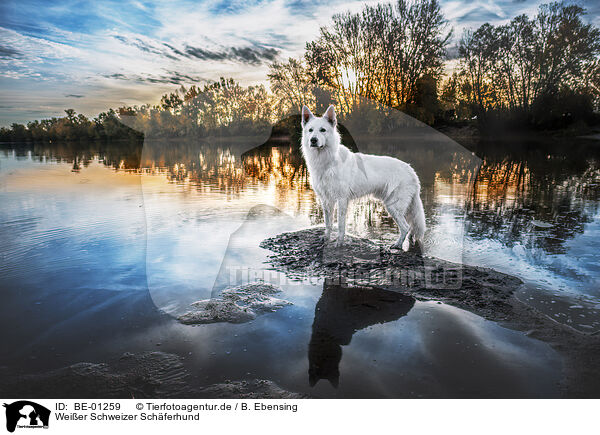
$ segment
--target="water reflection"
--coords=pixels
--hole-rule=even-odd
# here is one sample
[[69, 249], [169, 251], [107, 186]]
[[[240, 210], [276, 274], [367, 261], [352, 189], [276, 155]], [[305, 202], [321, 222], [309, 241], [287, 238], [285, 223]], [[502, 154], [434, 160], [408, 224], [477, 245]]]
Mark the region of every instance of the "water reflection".
[[353, 334], [372, 325], [394, 321], [407, 314], [414, 307], [415, 299], [408, 295], [376, 288], [346, 287], [330, 284], [326, 282], [323, 286], [323, 292], [315, 308], [315, 313], [308, 353], [309, 365], [308, 373], [310, 386], [315, 386], [320, 379], [327, 379], [334, 387], [338, 387], [340, 375], [339, 367], [342, 357], [342, 347], [350, 344]]
[[[200, 383], [208, 384], [231, 379], [272, 379], [291, 391], [301, 391], [323, 397], [546, 397], [556, 394], [556, 377], [560, 372], [560, 359], [549, 346], [464, 311], [433, 302], [387, 301], [362, 302], [367, 295], [342, 294], [338, 288], [323, 290], [322, 282], [285, 285], [283, 297], [294, 304], [244, 325], [217, 324], [194, 328], [182, 325], [154, 309], [157, 295], [163, 296], [161, 309], [210, 297], [222, 265], [244, 265], [263, 269], [266, 252], [257, 246], [262, 239], [277, 233], [321, 223], [322, 219], [295, 148], [286, 143], [253, 151], [245, 143], [229, 141], [207, 143], [157, 142], [143, 149], [93, 144], [31, 146], [0, 151], [0, 251], [0, 283], [4, 296], [0, 305], [3, 330], [13, 331], [7, 339], [11, 352], [0, 357], [0, 365], [21, 370], [46, 370], [82, 361], [103, 362], [111, 355], [156, 349], [183, 355]], [[494, 243], [494, 256], [479, 263], [490, 266], [507, 247], [502, 230], [477, 241], [477, 214], [465, 214], [473, 205], [472, 187], [479, 159], [463, 149], [449, 149], [437, 141], [417, 149], [400, 140], [397, 148], [383, 141], [372, 144], [374, 152], [397, 154], [414, 165], [424, 181], [423, 197], [429, 220], [429, 253], [443, 257], [453, 250], [470, 254], [486, 243]], [[349, 223], [354, 234], [378, 237], [395, 236], [394, 224], [377, 202], [364, 200], [355, 204]], [[599, 274], [590, 263], [596, 255], [593, 224], [582, 223], [583, 231], [563, 244], [569, 253], [577, 247], [576, 263], [590, 262], [580, 273], [594, 280]], [[340, 380], [337, 390], [327, 380], [310, 387], [307, 378], [310, 363], [317, 377]], [[540, 247], [541, 258], [556, 256], [554, 262], [566, 265], [566, 254], [550, 254]], [[584, 193], [592, 204], [594, 187], [591, 182]], [[282, 220], [260, 210], [285, 212]], [[370, 148], [366, 141], [356, 141], [361, 151]], [[465, 235], [454, 231], [467, 226], [472, 225]], [[312, 342], [310, 362], [307, 358], [307, 344]], [[71, 172], [76, 161], [80, 171]], [[570, 176], [581, 176], [574, 168]]]
[[[597, 214], [600, 196], [600, 147], [582, 141], [567, 145], [560, 143], [535, 143], [535, 147], [516, 144], [480, 143], [474, 153], [482, 158], [481, 166], [474, 165], [467, 153], [441, 152], [433, 147], [428, 150], [402, 148], [402, 144], [396, 145], [392, 153], [386, 144], [389, 140], [360, 144], [370, 152], [395, 155], [408, 161], [417, 169], [423, 181], [426, 198], [432, 193], [437, 201], [468, 204], [469, 220], [476, 225], [472, 233], [481, 238], [493, 237], [509, 244], [521, 241], [528, 245], [542, 248], [550, 253], [565, 253], [564, 241], [582, 232], [585, 224], [591, 222]], [[242, 191], [259, 183], [281, 190], [304, 192], [309, 190], [308, 175], [297, 146], [288, 143], [257, 147], [247, 152], [243, 143], [225, 142], [218, 146], [211, 143], [181, 143], [147, 142], [142, 150], [142, 144], [122, 144], [64, 143], [24, 146], [3, 153], [13, 152], [17, 158], [27, 157], [40, 162], [50, 161], [71, 163], [74, 172], [86, 168], [95, 158], [106, 166], [139, 173], [165, 175], [170, 182], [193, 184], [198, 191], [215, 190], [226, 193]], [[365, 219], [370, 224], [381, 224], [381, 214], [385, 214], [382, 207], [363, 208], [357, 214], [372, 214]], [[470, 187], [470, 192], [461, 191], [461, 186]], [[538, 221], [552, 226], [537, 225]]]
[[133, 142], [113, 142], [109, 143], [97, 142], [72, 142], [37, 143], [31, 144], [8, 144], [0, 147], [0, 152], [5, 156], [12, 155], [18, 159], [26, 158], [36, 162], [68, 163], [79, 169], [86, 168], [93, 162], [97, 160], [107, 167], [125, 170], [137, 170], [140, 166], [140, 159], [143, 147], [143, 141]]
[[[466, 223], [470, 249], [465, 258], [466, 262], [486, 265], [522, 277], [534, 290], [526, 289], [523, 295], [530, 303], [558, 320], [584, 330], [600, 325], [598, 315], [592, 320], [588, 315], [584, 320], [580, 313], [556, 313], [547, 308], [557, 303], [597, 309], [597, 299], [600, 295], [600, 254], [595, 247], [597, 230], [600, 220], [600, 149], [595, 142], [580, 140], [550, 140], [542, 141], [538, 139], [509, 142], [481, 143], [474, 149], [484, 160], [473, 184], [467, 209]], [[535, 290], [548, 289], [552, 294], [542, 296]]]
[[539, 248], [551, 254], [566, 253], [565, 242], [583, 232], [585, 224], [592, 222], [598, 216], [600, 192], [600, 154], [596, 147], [579, 143], [571, 144], [557, 143], [554, 149], [546, 144], [533, 143], [518, 149], [512, 144], [504, 145], [501, 152], [496, 149], [497, 144], [483, 145], [483, 162], [473, 185], [471, 200], [469, 204], [469, 217], [474, 226], [472, 231], [477, 238], [483, 239], [492, 237], [509, 246], [519, 243], [528, 249]]
[[[358, 145], [372, 153], [390, 154], [410, 162], [418, 172], [423, 184], [423, 197], [431, 233], [429, 240], [429, 254], [456, 261], [463, 261], [463, 226], [474, 242], [494, 240], [509, 249], [516, 248], [516, 254], [541, 250], [544, 256], [565, 253], [569, 250], [566, 242], [584, 232], [585, 225], [597, 220], [600, 185], [599, 148], [582, 142], [576, 146], [552, 143], [539, 143], [532, 149], [518, 144], [498, 149], [498, 144], [480, 144], [474, 152], [483, 159], [481, 163], [465, 150], [447, 149], [440, 144], [417, 148], [401, 143], [390, 149], [389, 141], [372, 141]], [[216, 148], [206, 145], [169, 147], [169, 156], [160, 154], [150, 145], [143, 152], [150, 159], [145, 166], [156, 173], [164, 173], [170, 181], [191, 185], [200, 192], [217, 191], [227, 194], [227, 199], [261, 201], [293, 214], [306, 216], [312, 225], [323, 223], [323, 217], [308, 183], [308, 175], [297, 147], [287, 144], [259, 147], [249, 151], [237, 144]], [[363, 199], [355, 202], [349, 214], [349, 229], [356, 235], [386, 239], [394, 230], [394, 223], [380, 203], [369, 199]], [[473, 262], [486, 260], [471, 256]], [[573, 152], [586, 158], [573, 158]], [[506, 271], [513, 266], [503, 265]], [[449, 232], [448, 225], [455, 227]]]
[[[425, 253], [449, 260], [487, 266], [517, 275], [539, 287], [597, 297], [600, 258], [591, 235], [598, 225], [600, 210], [600, 148], [594, 143], [571, 139], [567, 142], [551, 139], [540, 141], [483, 142], [472, 146], [472, 152], [435, 134], [407, 131], [402, 137], [385, 139], [357, 138], [356, 147], [362, 151], [395, 156], [411, 163], [421, 178], [423, 187], [422, 195], [429, 227]], [[163, 177], [194, 199], [204, 202], [207, 214], [218, 205], [241, 222], [245, 213], [257, 204], [267, 204], [293, 216], [299, 226], [323, 224], [322, 212], [308, 183], [308, 177], [298, 146], [284, 140], [272, 141], [253, 148], [243, 139], [220, 138], [207, 142], [146, 140], [146, 144], [55, 144], [30, 146], [4, 152], [38, 161], [69, 162], [75, 171], [85, 168], [95, 160], [116, 170], [142, 174], [142, 185], [154, 183], [148, 175]], [[392, 240], [395, 232], [393, 221], [379, 202], [367, 198], [355, 202], [349, 211], [348, 229], [351, 233], [384, 241]], [[174, 217], [167, 214], [164, 201], [144, 195], [150, 225], [156, 222], [157, 232], [148, 233], [150, 238], [160, 234], [160, 224]], [[580, 261], [571, 261], [575, 254]]]

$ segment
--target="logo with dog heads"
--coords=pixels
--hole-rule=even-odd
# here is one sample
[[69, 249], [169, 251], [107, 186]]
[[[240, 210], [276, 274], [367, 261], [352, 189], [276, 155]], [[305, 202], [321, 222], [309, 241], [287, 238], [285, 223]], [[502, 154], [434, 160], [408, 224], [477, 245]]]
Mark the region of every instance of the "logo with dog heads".
[[8, 404], [4, 404], [6, 415], [6, 427], [9, 432], [14, 432], [16, 428], [48, 428], [51, 411], [43, 406], [31, 401], [22, 400]]

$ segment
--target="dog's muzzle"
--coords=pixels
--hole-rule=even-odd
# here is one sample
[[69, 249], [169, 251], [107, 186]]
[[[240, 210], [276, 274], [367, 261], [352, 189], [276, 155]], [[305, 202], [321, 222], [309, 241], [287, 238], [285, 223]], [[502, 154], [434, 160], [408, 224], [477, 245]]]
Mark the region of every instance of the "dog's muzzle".
[[318, 139], [316, 137], [312, 137], [310, 140], [310, 146], [313, 147], [318, 147]]

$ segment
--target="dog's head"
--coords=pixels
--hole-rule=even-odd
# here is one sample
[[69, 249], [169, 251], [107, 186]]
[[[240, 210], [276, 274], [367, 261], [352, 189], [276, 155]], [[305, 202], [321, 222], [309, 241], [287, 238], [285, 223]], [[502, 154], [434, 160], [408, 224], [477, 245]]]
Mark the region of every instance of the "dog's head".
[[302, 141], [304, 146], [308, 148], [322, 149], [327, 146], [335, 146], [339, 141], [339, 135], [337, 131], [337, 122], [334, 105], [330, 105], [325, 114], [321, 117], [315, 117], [305, 105], [302, 110]]

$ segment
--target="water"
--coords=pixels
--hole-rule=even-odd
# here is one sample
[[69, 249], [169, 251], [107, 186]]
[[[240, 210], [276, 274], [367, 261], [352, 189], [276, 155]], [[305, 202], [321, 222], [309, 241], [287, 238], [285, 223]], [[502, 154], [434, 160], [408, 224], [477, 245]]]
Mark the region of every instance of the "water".
[[[100, 362], [120, 353], [160, 350], [184, 356], [186, 366], [199, 385], [242, 379], [271, 379], [284, 388], [323, 397], [556, 397], [562, 358], [548, 345], [459, 309], [434, 302], [402, 301], [377, 315], [360, 312], [348, 317], [343, 296], [332, 302], [321, 281], [290, 282], [281, 274], [283, 297], [294, 304], [245, 324], [180, 325], [173, 317], [187, 310], [191, 302], [211, 297], [226, 277], [223, 266], [232, 262], [276, 275], [265, 262], [269, 253], [257, 245], [265, 238], [282, 232], [322, 224], [322, 216], [298, 153], [289, 145], [254, 148], [261, 143], [240, 139], [202, 143], [149, 141], [143, 146], [81, 144], [7, 147], [0, 151], [0, 286], [2, 293], [0, 324], [6, 351], [0, 358], [0, 366], [24, 373], [45, 371], [81, 361]], [[593, 142], [545, 143], [514, 142], [475, 145], [469, 150], [438, 138], [418, 148], [401, 141], [391, 151], [387, 142], [358, 143], [361, 150], [393, 154], [411, 163], [421, 178], [428, 228], [426, 255], [494, 268], [517, 276], [527, 283], [518, 296], [556, 320], [588, 333], [600, 326], [598, 233], [600, 229], [600, 147]], [[356, 202], [349, 211], [348, 232], [391, 243], [396, 237], [394, 223], [379, 203], [367, 199]], [[341, 350], [341, 357], [328, 367], [313, 387], [308, 376], [310, 363]], [[269, 205], [283, 212], [279, 218], [247, 215], [256, 205]], [[332, 319], [338, 319], [332, 339], [315, 347], [316, 340]]]

